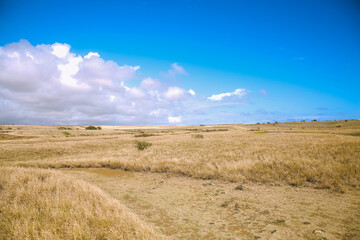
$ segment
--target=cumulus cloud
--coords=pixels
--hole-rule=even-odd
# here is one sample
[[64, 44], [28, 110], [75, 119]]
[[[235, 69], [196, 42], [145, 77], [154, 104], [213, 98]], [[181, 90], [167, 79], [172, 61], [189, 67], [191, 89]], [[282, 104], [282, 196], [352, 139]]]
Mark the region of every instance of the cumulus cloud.
[[247, 94], [249, 92], [245, 89], [237, 89], [233, 92], [224, 93], [216, 94], [215, 94], [207, 98], [210, 100], [215, 101], [220, 101], [227, 97], [236, 96], [241, 97]]
[[168, 122], [172, 124], [180, 123], [181, 121], [181, 116], [176, 117], [170, 116], [168, 118]]
[[[0, 122], [24, 124], [87, 124], [94, 123], [105, 124], [154, 124], [179, 123], [181, 119], [180, 115], [184, 110], [184, 102], [191, 101], [194, 91], [187, 92], [182, 88], [175, 86], [167, 87], [158, 80], [150, 77], [144, 78], [138, 87], [130, 87], [128, 83], [137, 77], [136, 72], [140, 70], [140, 66], [120, 65], [113, 61], [107, 61], [101, 58], [100, 54], [96, 52], [90, 52], [83, 56], [77, 54], [71, 51], [71, 45], [61, 43], [32, 45], [26, 39], [0, 47]], [[173, 74], [187, 74], [183, 67], [174, 62], [170, 71]]]
[[167, 91], [165, 92], [164, 96], [167, 100], [171, 101], [175, 101], [180, 100], [185, 96], [185, 90], [181, 88], [177, 87], [169, 87]]
[[[84, 55], [80, 55], [73, 52], [70, 45], [63, 43], [33, 45], [24, 40], [0, 47], [0, 123], [31, 124], [171, 124], [192, 124], [191, 119], [203, 122], [204, 116], [218, 116], [217, 110], [221, 104], [227, 104], [227, 102], [216, 102], [232, 96], [239, 97], [247, 94], [246, 89], [238, 89], [231, 93], [221, 93], [207, 98], [203, 96], [197, 96], [193, 89], [186, 90], [178, 86], [170, 86], [166, 84], [170, 78], [176, 75], [188, 75], [184, 68], [176, 63], [172, 64], [167, 78], [160, 80], [147, 76], [142, 79], [139, 85], [135, 86], [132, 80], [139, 79], [140, 66], [120, 65], [113, 61], [104, 60], [98, 52], [90, 52]], [[210, 115], [209, 111], [215, 111]]]
[[94, 56], [95, 57], [100, 57], [100, 55], [96, 52], [89, 52], [84, 58], [88, 59]]

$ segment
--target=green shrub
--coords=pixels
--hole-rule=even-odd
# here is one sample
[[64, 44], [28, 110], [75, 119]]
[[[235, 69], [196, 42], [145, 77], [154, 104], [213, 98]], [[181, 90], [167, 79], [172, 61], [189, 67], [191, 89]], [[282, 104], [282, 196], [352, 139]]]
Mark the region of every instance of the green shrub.
[[69, 137], [71, 134], [67, 132], [61, 132], [67, 137]]
[[97, 127], [91, 125], [87, 127], [84, 128], [87, 130], [97, 130]]
[[144, 150], [151, 146], [153, 144], [145, 141], [135, 141], [135, 147], [139, 150]]
[[72, 130], [72, 128], [62, 127], [58, 127], [58, 130]]
[[99, 126], [95, 127], [98, 129], [96, 130], [100, 130], [103, 129]]
[[205, 137], [201, 134], [196, 134], [191, 136], [195, 137], [194, 138], [198, 139], [202, 139]]

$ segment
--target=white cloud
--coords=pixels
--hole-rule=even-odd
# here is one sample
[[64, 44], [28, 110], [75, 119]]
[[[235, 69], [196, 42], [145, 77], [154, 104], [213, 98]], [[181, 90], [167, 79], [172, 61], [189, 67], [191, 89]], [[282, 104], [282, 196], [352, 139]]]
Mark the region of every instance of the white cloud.
[[215, 101], [219, 101], [223, 100], [223, 98], [227, 97], [236, 96], [241, 97], [247, 94], [249, 92], [245, 89], [237, 89], [233, 92], [231, 92], [225, 93], [215, 94], [207, 98], [210, 100]]
[[173, 63], [172, 65], [171, 63], [171, 69], [169, 69], [167, 74], [165, 74], [165, 76], [171, 78], [175, 78], [177, 74], [178, 75], [188, 75], [188, 74], [184, 68], [177, 63]]
[[[166, 87], [159, 80], [149, 77], [144, 78], [138, 87], [128, 82], [136, 78], [136, 72], [141, 66], [119, 65], [113, 61], [104, 61], [97, 52], [90, 52], [82, 56], [72, 52], [70, 45], [58, 43], [48, 45], [44, 44], [34, 46], [24, 39], [20, 41], [0, 47], [0, 113], [0, 123], [9, 120], [13, 123], [46, 124], [86, 124], [90, 123], [115, 124], [158, 124], [177, 123], [182, 120], [180, 116], [184, 111], [184, 103], [189, 100], [189, 96], [193, 91], [188, 92], [177, 86]], [[177, 64], [172, 64], [172, 71], [176, 74], [186, 74], [185, 70]]]
[[183, 75], [187, 75], [187, 73], [184, 68], [177, 63], [174, 63], [170, 66], [173, 68], [169, 71], [171, 71], [177, 74]]
[[130, 66], [131, 69], [135, 71], [139, 70], [140, 68], [140, 66], [138, 65], [136, 66]]
[[176, 117], [170, 116], [168, 118], [168, 122], [171, 124], [180, 123], [182, 121], [181, 116]]
[[161, 85], [159, 81], [155, 79], [150, 78], [152, 77], [148, 77], [144, 79], [143, 79], [141, 83], [141, 87], [145, 89], [156, 89], [160, 88]]
[[84, 58], [88, 59], [92, 57], [100, 57], [100, 55], [96, 52], [89, 52]]
[[194, 90], [190, 89], [189, 91], [188, 89], [188, 93], [193, 96], [197, 95], [196, 94]]
[[[26, 40], [21, 41], [0, 47], [0, 122], [4, 123], [27, 124], [110, 124], [114, 125], [123, 124], [175, 124], [180, 123], [191, 124], [190, 119], [195, 119], [201, 123], [206, 116], [219, 116], [218, 112], [209, 113], [213, 109], [217, 109], [220, 104], [196, 96], [194, 89], [186, 90], [177, 86], [170, 86], [160, 80], [149, 77], [144, 77], [138, 87], [132, 80], [139, 79], [137, 72], [141, 66], [119, 65], [113, 61], [105, 61], [97, 52], [90, 52], [84, 55], [73, 53], [70, 45], [61, 43], [32, 45]], [[175, 75], [187, 75], [186, 69], [174, 62], [169, 73]], [[239, 89], [234, 92], [219, 96], [214, 95], [208, 99], [222, 99], [227, 96], [239, 96], [247, 94], [245, 89]], [[220, 103], [226, 106], [227, 102]]]
[[51, 53], [59, 58], [65, 58], [69, 53], [70, 49], [70, 45], [66, 44], [56, 43], [51, 46], [53, 50]]
[[182, 99], [185, 95], [185, 90], [181, 88], [177, 87], [169, 87], [167, 91], [166, 91], [164, 95], [165, 99], [166, 99], [170, 101], [176, 101]]

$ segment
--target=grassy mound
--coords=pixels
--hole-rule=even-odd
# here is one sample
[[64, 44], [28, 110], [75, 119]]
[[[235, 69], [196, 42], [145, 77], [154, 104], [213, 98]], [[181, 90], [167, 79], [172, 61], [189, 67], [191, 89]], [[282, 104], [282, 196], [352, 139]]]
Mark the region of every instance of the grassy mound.
[[114, 199], [110, 197], [97, 188], [86, 183], [55, 172], [50, 170], [15, 168], [0, 168], [0, 239], [159, 239], [151, 228], [142, 222], [134, 215], [130, 213], [127, 209]]

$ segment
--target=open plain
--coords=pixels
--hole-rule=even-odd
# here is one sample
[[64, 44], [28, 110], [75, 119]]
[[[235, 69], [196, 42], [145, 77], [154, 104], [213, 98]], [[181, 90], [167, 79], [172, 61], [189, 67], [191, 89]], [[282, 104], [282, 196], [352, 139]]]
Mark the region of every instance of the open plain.
[[274, 123], [246, 125], [240, 124], [226, 125], [174, 126], [103, 126], [88, 131], [85, 126], [54, 126], [0, 125], [0, 239], [217, 239], [360, 239], [360, 121], [348, 120], [343, 121]]

